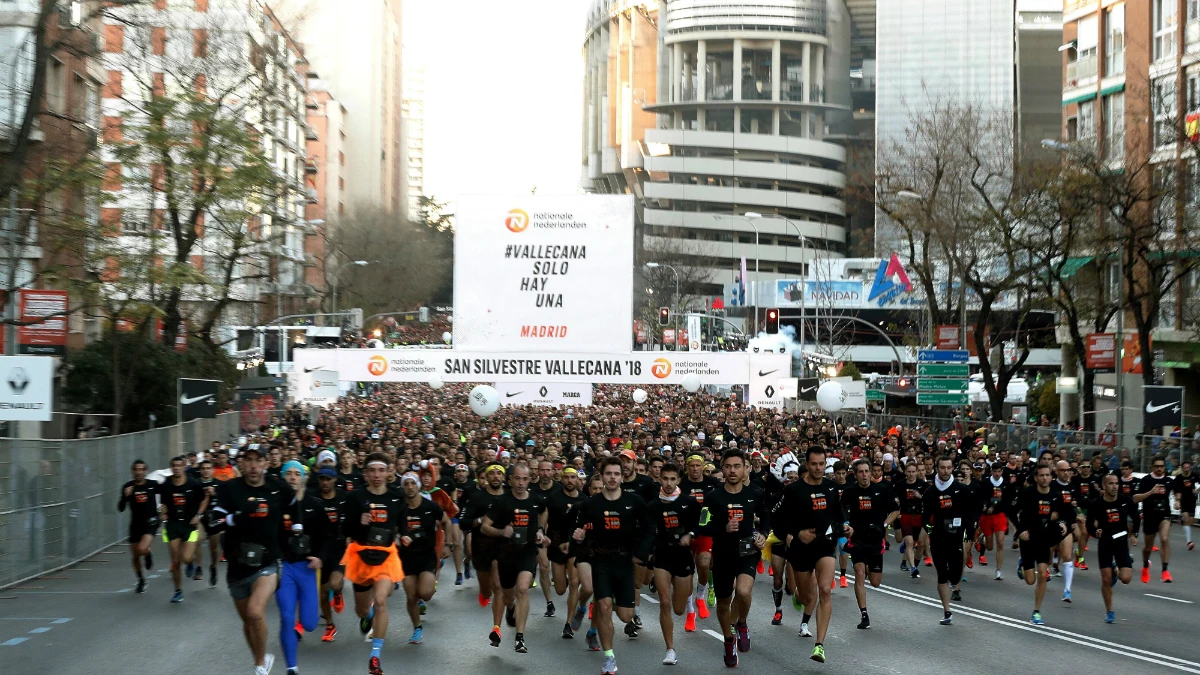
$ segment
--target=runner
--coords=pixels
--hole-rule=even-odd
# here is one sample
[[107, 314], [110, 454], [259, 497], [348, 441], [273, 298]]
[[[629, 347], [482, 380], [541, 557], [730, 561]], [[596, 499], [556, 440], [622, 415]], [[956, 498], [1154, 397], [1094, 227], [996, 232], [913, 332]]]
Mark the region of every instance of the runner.
[[[530, 473], [527, 465], [515, 464], [509, 477], [511, 490], [497, 498], [492, 504], [484, 518], [480, 528], [483, 534], [502, 540], [497, 555], [497, 578], [503, 592], [504, 606], [514, 609], [508, 610], [509, 625], [516, 628], [514, 650], [518, 653], [528, 653], [524, 633], [529, 612], [528, 592], [537, 569], [538, 549], [546, 543], [545, 530], [547, 518], [545, 504], [539, 496], [529, 493]], [[500, 635], [497, 625], [489, 637], [493, 647], [499, 647]]]
[[1127, 586], [1132, 580], [1132, 558], [1128, 547], [1136, 546], [1140, 517], [1137, 508], [1129, 498], [1120, 495], [1118, 478], [1116, 474], [1106, 474], [1103, 479], [1103, 492], [1089, 505], [1087, 527], [1091, 534], [1097, 538], [1097, 557], [1101, 578], [1101, 589], [1106, 611], [1105, 622], [1111, 624], [1115, 622], [1112, 599], [1112, 589], [1118, 579]]
[[713, 539], [713, 559], [712, 580], [717, 602], [718, 623], [725, 642], [724, 662], [727, 667], [735, 667], [738, 662], [738, 652], [749, 652], [751, 648], [747, 620], [751, 606], [753, 586], [758, 562], [766, 542], [763, 532], [770, 531], [765, 492], [744, 482], [747, 465], [743, 453], [735, 448], [725, 451], [721, 461], [721, 471], [725, 484], [706, 495], [700, 522], [700, 531]]
[[470, 478], [470, 468], [465, 464], [457, 464], [453, 475], [455, 504], [459, 512], [458, 517], [452, 518], [452, 536], [457, 544], [452, 551], [456, 569], [456, 586], [461, 586], [465, 579], [470, 579], [471, 571], [469, 541], [470, 525], [464, 530], [462, 526], [462, 513], [471, 494], [476, 488]]
[[589, 497], [580, 505], [576, 527], [572, 536], [577, 543], [588, 543], [587, 560], [577, 560], [581, 575], [591, 580], [595, 595], [593, 626], [597, 629], [600, 645], [604, 652], [602, 675], [615, 675], [617, 667], [613, 643], [614, 631], [612, 616], [614, 609], [621, 622], [632, 623], [634, 604], [634, 565], [648, 558], [653, 541], [654, 528], [644, 501], [623, 489], [623, 463], [619, 458], [607, 457], [600, 461], [598, 467], [603, 487], [600, 494]]
[[143, 557], [145, 569], [149, 571], [153, 566], [151, 548], [151, 543], [160, 523], [155, 497], [158, 493], [159, 487], [157, 483], [146, 480], [147, 466], [145, 462], [139, 459], [134, 461], [131, 467], [133, 479], [123, 485], [117, 511], [124, 512], [129, 505], [131, 515], [128, 533], [132, 565], [137, 578], [136, 593], [145, 593], [146, 582], [142, 572]]
[[656, 528], [655, 546], [652, 561], [659, 601], [659, 620], [666, 648], [663, 665], [677, 665], [678, 659], [674, 646], [672, 613], [683, 617], [692, 593], [692, 579], [696, 568], [690, 548], [691, 540], [699, 526], [700, 506], [694, 498], [683, 494], [679, 487], [680, 470], [674, 463], [663, 464], [659, 471], [660, 497], [649, 505], [650, 517]]
[[905, 464], [904, 479], [895, 489], [901, 507], [900, 528], [896, 535], [896, 541], [901, 545], [902, 561], [900, 571], [911, 571], [911, 578], [919, 578], [919, 549], [926, 544], [926, 534], [922, 526], [923, 514], [922, 510], [923, 506], [922, 498], [928, 486], [926, 482], [920, 478], [920, 471], [915, 460]]
[[[803, 612], [803, 606], [799, 605], [799, 597], [794, 588], [794, 582], [785, 555], [785, 546], [772, 529], [768, 535], [764, 553], [768, 554], [771, 566], [772, 586], [772, 596], [774, 609], [771, 625], [782, 625], [783, 614], [781, 606], [785, 587], [793, 598], [793, 603], [797, 611]], [[799, 479], [799, 465], [794, 459], [794, 455], [789, 454], [788, 460], [780, 467], [784, 478], [782, 485], [776, 480], [772, 481], [781, 487], [773, 494], [768, 494], [768, 511], [772, 522], [777, 521], [779, 507], [782, 503], [783, 489]]]
[[1035, 585], [1035, 607], [1030, 620], [1035, 625], [1045, 625], [1040, 612], [1044, 598], [1051, 551], [1068, 533], [1070, 523], [1074, 521], [1074, 512], [1062, 514], [1058, 509], [1062, 507], [1061, 495], [1051, 488], [1053, 480], [1051, 468], [1046, 465], [1039, 465], [1034, 473], [1035, 485], [1024, 488], [1018, 497], [1015, 510], [1017, 539], [1020, 543], [1020, 559], [1018, 563], [1027, 585]]
[[1200, 482], [1192, 472], [1193, 464], [1191, 460], [1186, 458], [1181, 461], [1179, 473], [1174, 477], [1171, 490], [1175, 495], [1175, 506], [1180, 512], [1180, 522], [1185, 535], [1186, 546], [1189, 551], [1194, 550], [1194, 543], [1192, 537], [1192, 527], [1197, 506], [1197, 491], [1200, 487]]
[[280, 565], [280, 535], [283, 531], [283, 513], [295, 504], [295, 492], [286, 485], [266, 479], [266, 457], [258, 447], [249, 447], [240, 452], [238, 459], [245, 474], [226, 481], [217, 490], [217, 505], [213, 510], [213, 525], [223, 521], [225, 528], [225, 552], [229, 560], [226, 574], [229, 591], [243, 624], [243, 632], [253, 657], [256, 675], [268, 675], [274, 662], [274, 655], [267, 653], [267, 624], [265, 618], [266, 606], [277, 588]]
[[954, 460], [947, 455], [937, 459], [935, 483], [926, 491], [923, 500], [924, 529], [929, 533], [929, 547], [937, 575], [938, 591], [944, 614], [940, 625], [952, 625], [951, 600], [961, 601], [961, 591], [957, 588], [951, 589], [962, 577], [964, 558], [963, 552], [965, 537], [971, 521], [977, 511], [976, 498], [972, 491], [954, 478]]
[[[648, 465], [644, 458], [638, 458], [634, 451], [627, 449], [618, 454], [623, 470], [622, 486], [624, 491], [637, 495], [647, 504], [652, 503], [659, 491], [657, 484], [647, 475]], [[631, 629], [627, 624], [625, 631], [628, 637], [636, 639], [636, 631], [641, 629], [643, 625], [640, 616], [641, 588], [653, 581], [652, 569], [640, 564], [635, 567], [635, 597], [634, 616]]]
[[[537, 465], [537, 481], [531, 485], [530, 492], [538, 496], [544, 502], [548, 501], [550, 497], [561, 489], [560, 485], [555, 480], [558, 475], [555, 471], [553, 461], [543, 458]], [[548, 547], [538, 549], [538, 559], [540, 583], [546, 604], [545, 617], [555, 617], [555, 609], [551, 595], [551, 569], [548, 554]]]
[[[220, 548], [221, 534], [210, 532], [208, 526], [212, 509], [216, 503], [216, 491], [220, 483], [213, 475], [213, 463], [208, 458], [198, 463], [199, 477], [198, 481], [208, 500], [208, 510], [202, 513], [200, 523], [208, 544], [210, 562], [209, 571], [209, 587], [215, 587], [217, 583], [217, 563], [220, 557]], [[203, 546], [197, 546], [194, 573], [192, 579], [197, 580], [202, 580], [203, 560]]]
[[335, 612], [340, 614], [344, 609], [343, 585], [345, 568], [341, 561], [345, 553], [346, 543], [344, 534], [345, 504], [348, 494], [337, 488], [337, 471], [325, 467], [317, 472], [323, 511], [334, 530], [333, 539], [326, 550], [326, 556], [322, 560], [321, 573], [320, 602], [321, 614], [327, 626], [321, 640], [325, 642], [333, 642], [337, 635], [337, 631], [332, 615]]
[[275, 594], [280, 616], [280, 640], [288, 668], [287, 675], [298, 675], [297, 644], [303, 633], [315, 631], [319, 618], [318, 590], [323, 561], [329, 558], [329, 548], [334, 545], [338, 526], [327, 517], [323, 501], [315, 495], [306, 494], [305, 469], [299, 461], [290, 460], [281, 465], [283, 481], [295, 492], [296, 502], [288, 507], [283, 516], [284, 541], [279, 586]]
[[[700, 619], [707, 619], [710, 615], [709, 605], [715, 604], [715, 598], [709, 585], [712, 561], [712, 537], [698, 533], [692, 540], [691, 547], [696, 564], [697, 589], [689, 601], [685, 623], [685, 631], [691, 632], [696, 630], [696, 618], [698, 613]], [[706, 461], [701, 454], [690, 454], [686, 460], [687, 476], [679, 483], [683, 493], [696, 499], [699, 505], [703, 507], [705, 495], [720, 486], [722, 482], [709, 475], [705, 475]]]
[[[841, 498], [844, 491], [851, 483], [847, 482], [849, 467], [844, 461], [838, 459], [833, 464], [832, 478], [835, 489], [838, 493], [840, 503], [844, 504]], [[837, 540], [838, 558], [838, 566], [840, 570], [840, 576], [835, 581], [835, 585], [839, 583], [842, 589], [847, 587], [846, 573], [849, 557], [844, 548], [848, 541], [846, 537], [842, 537]]]
[[200, 514], [209, 508], [209, 499], [199, 482], [186, 475], [186, 457], [178, 456], [171, 460], [171, 476], [160, 485], [158, 490], [160, 515], [164, 522], [163, 539], [168, 544], [171, 558], [170, 571], [176, 589], [170, 603], [183, 603], [182, 579], [183, 575], [182, 565], [187, 564], [187, 577], [192, 578], [194, 571], [193, 558], [199, 535], [197, 530], [200, 520]]
[[871, 624], [867, 609], [865, 584], [868, 578], [872, 586], [878, 588], [882, 582], [884, 544], [887, 530], [900, 515], [898, 502], [887, 484], [871, 481], [871, 463], [865, 459], [857, 459], [853, 465], [855, 482], [842, 493], [841, 500], [853, 536], [847, 545], [854, 565], [854, 590], [861, 617], [857, 629], [869, 629]]
[[[404, 572], [403, 586], [406, 597], [406, 608], [413, 627], [409, 644], [420, 644], [423, 639], [423, 625], [420, 617], [424, 613], [423, 603], [431, 600], [436, 590], [437, 571], [441, 559], [437, 548], [438, 534], [446, 531], [451, 524], [448, 514], [437, 501], [422, 492], [422, 476], [409, 472], [401, 477], [405, 500], [405, 529], [411, 541], [399, 554]], [[447, 495], [444, 491], [434, 488], [442, 496]]]
[[493, 503], [505, 493], [503, 485], [506, 470], [502, 464], [490, 464], [483, 473], [484, 483], [480, 488], [472, 492], [464, 510], [463, 522], [470, 524], [471, 529], [470, 542], [472, 553], [472, 562], [477, 574], [479, 586], [478, 602], [481, 607], [487, 607], [491, 602], [495, 636], [494, 642], [499, 643], [501, 615], [505, 612], [501, 590], [496, 577], [497, 568], [496, 557], [500, 541], [483, 533], [480, 528]]
[[1173, 579], [1168, 569], [1171, 554], [1170, 541], [1170, 509], [1168, 495], [1174, 483], [1173, 479], [1165, 475], [1165, 458], [1161, 455], [1154, 455], [1151, 464], [1151, 473], [1141, 478], [1137, 485], [1136, 493], [1133, 497], [1134, 504], [1141, 504], [1142, 512], [1143, 530], [1145, 535], [1142, 552], [1143, 566], [1141, 576], [1142, 583], [1150, 583], [1150, 559], [1156, 535], [1158, 537], [1162, 566], [1161, 579], [1162, 583], [1172, 583]]
[[[1005, 464], [998, 461], [991, 465], [991, 476], [985, 480], [985, 499], [979, 527], [983, 537], [983, 548], [989, 552], [995, 550], [996, 560], [996, 570], [994, 579], [998, 581], [1003, 579], [1002, 571], [1004, 560], [1004, 538], [1008, 529], [1007, 512], [1011, 507], [1015, 485], [1004, 477]], [[981, 565], [988, 565], [985, 555], [981, 550], [980, 559]]]
[[367, 485], [349, 495], [345, 504], [344, 534], [351, 539], [341, 562], [345, 567], [345, 577], [351, 581], [355, 595], [355, 611], [360, 620], [359, 629], [372, 644], [368, 665], [369, 675], [383, 675], [380, 658], [389, 619], [387, 601], [394, 589], [395, 584], [403, 581], [404, 575], [396, 544], [397, 538], [405, 545], [411, 543], [404, 528], [404, 496], [387, 487], [388, 471], [387, 456], [381, 453], [367, 455], [364, 475]]
[[[1082, 528], [1084, 522], [1078, 513], [1076, 506], [1079, 502], [1079, 483], [1075, 478], [1068, 462], [1060, 460], [1055, 465], [1056, 478], [1054, 487], [1060, 495], [1061, 503], [1057, 508], [1063, 512], [1070, 511], [1071, 517], [1068, 521], [1068, 533], [1057, 546], [1057, 557], [1061, 563], [1062, 575], [1064, 579], [1064, 589], [1062, 601], [1071, 603], [1071, 592], [1076, 560], [1078, 559], [1074, 544], [1077, 531]], [[1057, 577], [1059, 568], [1056, 562], [1055, 571]]]
[[555, 595], [567, 594], [567, 620], [564, 624], [562, 635], [563, 639], [571, 639], [582, 623], [586, 610], [586, 603], [579, 603], [579, 577], [574, 556], [570, 544], [578, 507], [585, 498], [580, 489], [581, 480], [577, 469], [568, 467], [562, 470], [561, 489], [551, 493], [547, 502], [547, 534], [550, 540], [547, 550], [547, 556], [552, 565], [552, 579]]

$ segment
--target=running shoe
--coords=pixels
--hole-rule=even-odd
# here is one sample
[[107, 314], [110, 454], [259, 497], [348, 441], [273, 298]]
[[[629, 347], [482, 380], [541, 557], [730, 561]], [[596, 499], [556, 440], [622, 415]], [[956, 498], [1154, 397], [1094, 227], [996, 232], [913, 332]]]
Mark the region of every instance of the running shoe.
[[299, 675], [298, 670], [298, 669], [293, 668], [289, 668], [286, 675]]
[[460, 573], [456, 575], [456, 577], [455, 586], [459, 586], [463, 585], [464, 579], [463, 574]]
[[906, 572], [910, 569], [909, 568], [908, 565], [906, 561], [902, 561], [900, 566], [900, 570]]
[[737, 647], [738, 651], [743, 653], [751, 651], [751, 644], [748, 631], [748, 625], [745, 623], [739, 623], [735, 625]]
[[709, 607], [705, 598], [696, 598], [697, 613], [700, 619], [707, 619], [710, 615]]
[[332, 624], [328, 624], [324, 633], [321, 639], [322, 642], [334, 642], [335, 638], [337, 634], [337, 628]]
[[822, 645], [815, 645], [812, 652], [810, 659], [820, 663], [824, 663], [826, 659], [824, 650]]
[[1156, 545], [1152, 547], [1152, 552], [1159, 552], [1159, 547]]
[[769, 566], [768, 565], [768, 570], [767, 575], [773, 577], [774, 575], [774, 570], [773, 565]]
[[686, 632], [695, 632], [696, 628], [696, 612], [688, 612], [686, 615], [684, 628]]
[[736, 667], [738, 663], [738, 657], [735, 648], [735, 642], [734, 638], [726, 637], [724, 643], [724, 665], [727, 667]]
[[570, 622], [565, 622], [561, 637], [564, 639], [573, 639], [574, 635], [574, 631], [571, 626]]
[[657, 595], [657, 588], [654, 580], [652, 578], [648, 585], [649, 593], [652, 595]]
[[151, 571], [153, 567], [153, 560], [152, 553], [147, 553], [144, 557], [144, 565], [146, 570]]
[[840, 578], [839, 586], [844, 589], [848, 587], [848, 585], [847, 580], [845, 575], [841, 575]]
[[668, 649], [663, 659], [662, 664], [665, 665], [678, 665], [678, 660], [677, 655], [674, 649]]
[[1045, 575], [1045, 579], [1048, 583], [1049, 582], [1051, 578], [1051, 574], [1050, 570], [1046, 570]]
[[580, 629], [586, 613], [585, 607], [580, 605], [570, 620], [570, 625], [572, 632], [576, 632]]
[[471, 577], [471, 566], [469, 562], [464, 565], [464, 569], [463, 578], [469, 580]]
[[1023, 572], [1023, 559], [1018, 556], [1016, 573], [1020, 576]]
[[1163, 570], [1161, 575], [1161, 579], [1162, 583], [1173, 583], [1173, 578], [1168, 570]]
[[342, 593], [333, 593], [331, 603], [331, 607], [335, 613], [342, 613], [345, 607], [344, 597]]
[[857, 625], [857, 629], [864, 630], [870, 628], [870, 624], [869, 615], [863, 612], [860, 623]]
[[638, 631], [636, 626], [631, 622], [625, 624], [624, 629], [624, 633], [629, 639], [634, 640], [638, 638]]
[[1057, 564], [1053, 566], [1053, 576], [1056, 578], [1062, 578], [1062, 572]]
[[988, 564], [987, 559], [985, 555], [981, 554], [979, 557], [980, 565], [983, 566], [988, 566]]
[[369, 675], [383, 675], [383, 673], [379, 657], [371, 657], [369, 660]]
[[1062, 601], [1066, 603], [1072, 603], [1071, 595], [1071, 591], [1065, 589], [1062, 597]]
[[804, 637], [812, 637], [812, 634], [809, 629], [808, 623], [802, 623], [799, 631], [797, 636]]
[[423, 616], [427, 613], [427, 606], [423, 600], [419, 600], [418, 603], [419, 610], [419, 614]]
[[760, 558], [757, 563], [757, 574], [764, 574], [765, 566], [765, 562]]
[[913, 579], [919, 579], [920, 577], [919, 568], [915, 566], [911, 568], [911, 572], [910, 577]]
[[414, 629], [409, 641], [410, 644], [421, 644], [423, 637], [423, 626], [418, 626], [414, 628]]
[[1106, 623], [1110, 624], [1115, 623], [1115, 613], [1112, 611], [1106, 611], [1105, 622]]
[[966, 567], [969, 569], [973, 569], [974, 565], [974, 556], [969, 556], [966, 563]]
[[924, 560], [924, 564], [927, 568], [932, 566], [932, 561], [931, 556], [927, 555]]
[[550, 618], [555, 616], [555, 607], [553, 602], [548, 602], [544, 616]]
[[1044, 627], [1045, 623], [1040, 612], [1038, 611], [1033, 611], [1031, 618], [1031, 624]]
[[803, 613], [804, 609], [804, 605], [799, 599], [797, 595], [792, 595], [792, 602], [794, 609], [798, 612]]
[[366, 617], [360, 617], [359, 624], [360, 633], [366, 634], [371, 630], [373, 622], [373, 607]]
[[186, 570], [183, 577], [190, 578], [194, 575], [195, 571], [195, 567], [194, 563], [187, 563]]
[[952, 613], [945, 613], [943, 618], [939, 622], [939, 624], [945, 626], [952, 625]]
[[1076, 566], [1080, 570], [1085, 571], [1089, 569], [1085, 561], [1081, 558]]
[[1188, 540], [1187, 545], [1187, 550], [1192, 551], [1190, 550], [1194, 550], [1195, 546], [1194, 542]]
[[176, 590], [171, 598], [170, 602], [176, 604], [183, 602], [183, 594], [181, 590]]
[[515, 610], [515, 606], [510, 606], [505, 608], [505, 618], [506, 624], [510, 627], [516, 627]]
[[592, 628], [587, 631], [585, 638], [589, 651], [600, 651], [600, 643], [597, 630]]
[[217, 569], [216, 565], [211, 565], [210, 570], [209, 583], [210, 587], [215, 587], [217, 584]]
[[639, 630], [643, 628], [642, 620], [636, 609], [635, 611], [632, 622]]
[[782, 620], [783, 614], [781, 609], [776, 609], [771, 622], [772, 625], [782, 625]]
[[951, 600], [961, 602], [962, 599], [960, 589], [952, 589]]
[[615, 656], [606, 656], [602, 668], [602, 675], [616, 675], [618, 668], [617, 668]]
[[1003, 580], [1002, 573], [1001, 569], [997, 569], [995, 573], [994, 580], [1001, 581]]
[[[715, 607], [716, 601], [715, 590], [714, 586], [710, 585], [708, 589], [707, 598], [707, 605]], [[702, 615], [701, 618], [707, 618], [706, 616]]]
[[1144, 584], [1148, 584], [1150, 580], [1150, 572], [1149, 567], [1143, 567], [1141, 574], [1141, 582]]
[[480, 607], [487, 607], [491, 599], [482, 594], [478, 594], [477, 600]]
[[304, 632], [303, 625], [298, 620], [293, 628], [297, 638], [297, 642], [302, 641]]
[[498, 628], [493, 628], [489, 635], [489, 639], [491, 646], [495, 647], [499, 647], [502, 641], [500, 632]]
[[523, 639], [519, 638], [514, 641], [514, 651], [517, 653], [528, 653], [527, 647]]
[[1119, 581], [1117, 569], [1113, 568], [1111, 576], [1110, 587], [1115, 587]]
[[902, 556], [906, 551], [907, 549], [906, 542], [901, 542], [899, 549], [899, 552]]
[[203, 571], [202, 566], [196, 565], [194, 568], [192, 578], [195, 581], [203, 581]]
[[145, 592], [147, 585], [146, 581], [143, 579], [139, 579], [136, 586], [136, 593], [141, 594]]
[[[264, 666], [256, 666], [256, 675], [269, 675], [275, 660], [274, 654], [267, 653], [264, 657]], [[378, 674], [382, 675], [382, 673]]]

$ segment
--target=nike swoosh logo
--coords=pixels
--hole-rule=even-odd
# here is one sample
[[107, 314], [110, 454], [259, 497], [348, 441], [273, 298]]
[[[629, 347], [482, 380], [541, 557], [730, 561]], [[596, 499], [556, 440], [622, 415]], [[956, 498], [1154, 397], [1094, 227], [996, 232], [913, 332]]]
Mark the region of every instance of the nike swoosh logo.
[[769, 371], [765, 372], [764, 372], [760, 370], [758, 376], [760, 377], [764, 377], [778, 371], [778, 369], [777, 369]]
[[316, 367], [308, 368], [304, 368], [303, 371], [305, 374], [310, 373], [314, 371], [324, 369], [324, 366], [318, 366]]
[[806, 387], [801, 389], [801, 392], [807, 392], [815, 390], [817, 387], [815, 386], [811, 386], [813, 387]]
[[508, 398], [514, 397], [523, 393], [524, 392], [518, 392], [514, 393], [510, 392], [506, 392], [506, 397], [510, 397]]
[[189, 405], [193, 403], [207, 399], [211, 399], [214, 395], [201, 395], [203, 396], [194, 397], [180, 396], [180, 405]]
[[1157, 406], [1154, 406], [1151, 402], [1147, 402], [1145, 408], [1145, 412], [1150, 413], [1156, 412], [1163, 409], [1178, 404], [1174, 402], [1171, 402]]

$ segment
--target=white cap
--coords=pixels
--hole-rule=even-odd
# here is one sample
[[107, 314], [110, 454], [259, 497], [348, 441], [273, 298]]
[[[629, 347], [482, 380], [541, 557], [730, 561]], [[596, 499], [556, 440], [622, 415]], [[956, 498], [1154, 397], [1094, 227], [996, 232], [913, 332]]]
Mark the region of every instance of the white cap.
[[337, 459], [336, 454], [329, 450], [322, 450], [317, 455], [316, 462], [318, 466], [325, 462], [331, 462], [336, 463]]

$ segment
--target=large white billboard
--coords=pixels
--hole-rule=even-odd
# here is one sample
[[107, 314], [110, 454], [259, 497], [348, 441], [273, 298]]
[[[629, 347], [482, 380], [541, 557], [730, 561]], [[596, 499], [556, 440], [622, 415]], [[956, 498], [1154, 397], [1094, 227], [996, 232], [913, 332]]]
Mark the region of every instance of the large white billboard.
[[502, 405], [530, 405], [555, 407], [565, 405], [570, 407], [591, 406], [593, 401], [593, 386], [589, 383], [572, 383], [496, 382], [494, 386], [499, 394]]
[[54, 358], [47, 356], [0, 356], [0, 399], [0, 420], [25, 421], [51, 421], [53, 410], [53, 380]]
[[631, 348], [634, 215], [633, 196], [554, 196], [465, 197], [457, 200], [455, 224], [454, 343], [455, 349], [503, 352], [628, 352]]
[[652, 352], [576, 354], [562, 353], [537, 354], [456, 350], [326, 349], [298, 349], [294, 356], [296, 367], [302, 372], [307, 369], [337, 371], [341, 380], [375, 382], [427, 382], [436, 374], [443, 382], [552, 383], [579, 382], [614, 384], [681, 384], [685, 375], [696, 373], [702, 384], [726, 385], [750, 383], [752, 366], [767, 375], [785, 376], [791, 364], [791, 356], [778, 354], [750, 354], [742, 352]]

